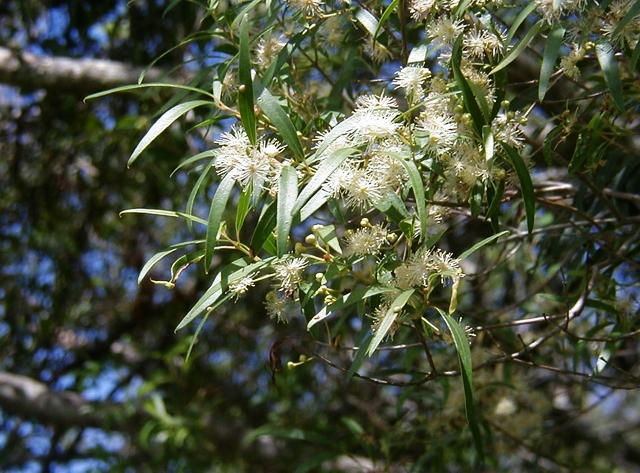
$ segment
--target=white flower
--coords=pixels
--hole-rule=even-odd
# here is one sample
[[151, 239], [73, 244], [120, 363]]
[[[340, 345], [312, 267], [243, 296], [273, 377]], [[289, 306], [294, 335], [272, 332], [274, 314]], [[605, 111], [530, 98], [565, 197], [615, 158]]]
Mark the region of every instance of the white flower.
[[517, 113], [510, 117], [504, 113], [499, 113], [494, 120], [492, 124], [493, 132], [495, 140], [498, 141], [503, 142], [511, 146], [518, 148], [522, 147], [524, 140], [524, 136], [520, 121], [524, 119], [521, 114]]
[[411, 16], [417, 21], [423, 21], [428, 18], [436, 3], [436, 0], [412, 0], [410, 4], [410, 8]]
[[431, 276], [440, 276], [442, 284], [452, 281], [457, 281], [464, 276], [458, 259], [453, 257], [451, 253], [438, 249], [434, 250], [425, 248], [421, 248], [406, 261], [395, 270], [396, 283], [399, 288], [406, 289], [417, 286], [427, 287], [431, 282]]
[[464, 23], [460, 20], [453, 20], [448, 17], [442, 17], [431, 23], [427, 28], [428, 37], [432, 39], [433, 43], [439, 46], [452, 46], [455, 40], [464, 30]]
[[278, 173], [281, 165], [277, 158], [284, 148], [275, 140], [260, 140], [255, 146], [251, 144], [244, 129], [234, 126], [227, 132], [222, 134], [219, 140], [214, 165], [219, 175], [224, 176], [230, 175], [245, 188], [251, 184], [255, 190], [263, 187], [265, 183]]
[[383, 197], [382, 187], [380, 186], [379, 182], [363, 169], [357, 169], [352, 172], [351, 178], [347, 186], [342, 190], [346, 193], [345, 200], [347, 205], [353, 208], [360, 209], [364, 209], [369, 207]]
[[406, 97], [419, 98], [423, 91], [423, 84], [428, 80], [431, 75], [431, 73], [429, 69], [423, 67], [411, 66], [407, 66], [398, 71], [395, 76], [393, 83], [396, 87], [404, 89]]
[[246, 276], [234, 282], [229, 285], [229, 289], [233, 294], [236, 300], [241, 296], [245, 294], [248, 290], [250, 288], [255, 286], [255, 282], [252, 276]]
[[382, 92], [379, 96], [370, 94], [358, 97], [355, 103], [355, 113], [378, 110], [397, 110], [397, 103], [395, 99], [384, 95]]
[[372, 225], [372, 226], [359, 229], [347, 237], [346, 240], [347, 246], [344, 252], [344, 256], [348, 257], [351, 256], [375, 255], [386, 242], [387, 232], [385, 228], [380, 225]]
[[453, 117], [444, 113], [434, 113], [428, 110], [420, 115], [417, 120], [417, 125], [416, 129], [427, 138], [426, 148], [438, 154], [449, 152], [452, 148], [458, 136], [457, 131], [458, 127]]
[[384, 139], [389, 137], [394, 136], [400, 124], [395, 122], [398, 113], [395, 110], [368, 110], [356, 113], [348, 119], [351, 122], [350, 133], [355, 143], [363, 144], [367, 142]]
[[278, 322], [287, 323], [286, 312], [291, 302], [283, 293], [276, 291], [270, 291], [265, 298], [265, 306], [267, 313], [271, 319], [275, 320]]
[[296, 289], [298, 284], [302, 281], [302, 274], [308, 263], [304, 258], [286, 257], [281, 259], [273, 265], [275, 276], [280, 282], [280, 289], [288, 297], [292, 296]]
[[502, 52], [504, 45], [505, 38], [498, 36], [492, 32], [484, 29], [475, 29], [465, 34], [463, 41], [465, 53], [477, 59], [482, 59], [485, 55], [496, 56]]
[[279, 53], [287, 43], [286, 39], [282, 35], [276, 36], [269, 34], [262, 37], [259, 42], [256, 49], [256, 62], [263, 68], [267, 68], [276, 58]]
[[322, 13], [324, 4], [323, 0], [286, 0], [289, 5], [296, 10], [300, 11], [307, 15], [312, 16], [318, 16]]

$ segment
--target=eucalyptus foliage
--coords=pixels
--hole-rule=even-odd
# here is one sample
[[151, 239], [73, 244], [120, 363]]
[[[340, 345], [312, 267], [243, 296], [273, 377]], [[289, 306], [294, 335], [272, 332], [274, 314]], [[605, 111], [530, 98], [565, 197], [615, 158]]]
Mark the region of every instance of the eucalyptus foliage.
[[[195, 124], [187, 132], [202, 141], [202, 152], [176, 165], [180, 171], [190, 170], [194, 185], [183, 209], [133, 209], [142, 213], [183, 219], [193, 234], [186, 243], [159, 249], [142, 271], [142, 277], [164, 258], [173, 260], [170, 276], [160, 283], [173, 289], [185, 267], [195, 265], [211, 282], [189, 312], [176, 320], [177, 330], [216, 315], [220, 307], [237, 305], [249, 292], [259, 291], [274, 324], [292, 323], [301, 358], [288, 364], [291, 370], [319, 363], [369, 382], [395, 386], [425, 386], [459, 376], [476, 462], [495, 460], [499, 448], [491, 438], [503, 418], [526, 408], [516, 394], [502, 393], [494, 383], [523, 387], [527, 378], [510, 374], [509, 366], [521, 366], [577, 381], [603, 384], [615, 388], [637, 386], [633, 367], [612, 363], [637, 332], [638, 177], [637, 108], [640, 18], [638, 2], [546, 1], [527, 2], [407, 0], [351, 2], [311, 0], [229, 2], [215, 1], [193, 6], [204, 10], [201, 32], [212, 58], [169, 102], [130, 156], [129, 164], [134, 166], [154, 140], [184, 117]], [[407, 353], [418, 347], [422, 359], [390, 357], [386, 353]], [[271, 365], [278, 381], [279, 351]], [[159, 82], [148, 87], [177, 87]]]

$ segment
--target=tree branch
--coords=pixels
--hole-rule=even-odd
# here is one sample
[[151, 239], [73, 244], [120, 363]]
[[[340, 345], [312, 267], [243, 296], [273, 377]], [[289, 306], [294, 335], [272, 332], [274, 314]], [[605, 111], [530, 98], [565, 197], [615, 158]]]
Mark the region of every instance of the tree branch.
[[[81, 59], [66, 57], [50, 57], [40, 56], [25, 52], [18, 52], [0, 46], [0, 83], [16, 86], [27, 89], [43, 89], [70, 92], [84, 94], [137, 82], [143, 68], [125, 63], [108, 60], [96, 59]], [[156, 81], [163, 76], [164, 70], [152, 68], [145, 73], [145, 78], [150, 81]]]

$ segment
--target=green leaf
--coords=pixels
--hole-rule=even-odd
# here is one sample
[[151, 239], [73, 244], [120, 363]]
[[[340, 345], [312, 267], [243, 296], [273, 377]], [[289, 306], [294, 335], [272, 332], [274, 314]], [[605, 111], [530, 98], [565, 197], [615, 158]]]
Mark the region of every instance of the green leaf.
[[257, 139], [256, 124], [256, 120], [254, 108], [253, 81], [251, 75], [250, 47], [247, 16], [244, 15], [240, 24], [240, 40], [238, 77], [241, 84], [238, 92], [238, 106], [244, 128], [251, 143], [256, 144]]
[[605, 80], [608, 86], [616, 106], [620, 111], [624, 110], [624, 105], [623, 90], [617, 61], [615, 59], [612, 44], [602, 41], [596, 44], [596, 53], [599, 63], [604, 74]]
[[458, 4], [457, 9], [456, 7], [455, 15], [456, 19], [461, 18], [464, 14], [469, 6], [471, 4], [472, 0], [461, 0]]
[[404, 291], [394, 299], [378, 327], [367, 349], [367, 355], [370, 356], [373, 354], [389, 331], [401, 311], [415, 291], [413, 288], [408, 290]]
[[252, 208], [251, 201], [253, 190], [251, 185], [250, 185], [241, 192], [236, 211], [235, 224], [235, 228], [236, 234], [239, 238], [239, 234], [244, 224], [247, 215]]
[[506, 230], [499, 233], [493, 235], [482, 240], [471, 247], [459, 255], [458, 259], [462, 260], [465, 259], [478, 250], [483, 247], [491, 243], [501, 237], [510, 233]]
[[359, 370], [366, 358], [366, 354], [367, 352], [366, 348], [370, 345], [373, 334], [367, 331], [364, 331], [363, 335], [358, 341], [358, 349], [347, 373], [347, 379], [351, 379], [355, 373]]
[[530, 43], [544, 25], [544, 20], [541, 19], [531, 27], [517, 45], [509, 51], [503, 59], [489, 74], [494, 74], [503, 69], [516, 59]]
[[636, 17], [640, 14], [640, 1], [636, 0], [633, 4], [629, 9], [623, 18], [618, 23], [616, 27], [611, 35], [611, 37], [615, 39], [621, 34], [623, 29]]
[[402, 164], [408, 174], [410, 185], [413, 191], [416, 202], [416, 209], [420, 225], [420, 240], [424, 239], [427, 233], [428, 214], [427, 213], [425, 191], [422, 177], [413, 160], [405, 159], [405, 157], [398, 153], [387, 153]]
[[198, 217], [181, 212], [172, 211], [157, 209], [135, 208], [133, 209], [128, 209], [120, 212], [120, 216], [127, 214], [147, 214], [152, 215], [169, 217], [176, 218], [181, 218], [205, 225], [208, 223], [205, 220]]
[[358, 150], [351, 148], [336, 150], [322, 162], [311, 179], [300, 193], [292, 210], [294, 214], [300, 211], [302, 207], [321, 187], [326, 181], [350, 155]]
[[387, 7], [383, 13], [377, 25], [373, 35], [373, 41], [375, 42], [380, 31], [382, 27], [397, 7], [399, 3], [399, 0], [393, 0]]
[[534, 227], [535, 215], [535, 201], [533, 184], [527, 167], [517, 151], [505, 143], [500, 144], [506, 152], [508, 157], [518, 176], [521, 186], [521, 191], [524, 203], [526, 214], [528, 231], [530, 235]]
[[484, 456], [483, 451], [482, 439], [479, 420], [475, 411], [472, 364], [471, 353], [469, 346], [469, 342], [465, 332], [458, 322], [453, 319], [450, 315], [438, 308], [436, 308], [444, 320], [452, 336], [456, 350], [457, 350], [464, 392], [466, 417], [471, 430], [478, 456], [482, 460]]
[[[550, 79], [562, 45], [565, 32], [565, 28], [559, 25], [557, 25], [549, 34], [546, 41], [541, 68], [538, 89], [538, 98], [541, 103], [549, 87]], [[531, 4], [535, 5], [535, 1]]]
[[485, 124], [482, 129], [483, 144], [485, 155], [485, 160], [488, 161], [492, 160], [494, 155], [494, 138], [491, 127]]
[[323, 307], [314, 317], [310, 319], [307, 325], [307, 330], [310, 330], [313, 326], [332, 315], [335, 311], [343, 309], [378, 294], [392, 291], [392, 288], [380, 286], [375, 286], [371, 287], [362, 287], [352, 290], [349, 294], [342, 296], [329, 306]]
[[152, 126], [137, 145], [128, 161], [127, 165], [129, 168], [139, 156], [149, 145], [152, 142], [177, 119], [184, 114], [193, 109], [205, 105], [211, 105], [210, 101], [196, 100], [183, 103], [175, 106], [163, 114]]
[[356, 12], [355, 16], [358, 22], [374, 37], [378, 28], [379, 23], [375, 16], [365, 9], [361, 8]]
[[211, 97], [212, 99], [216, 98], [210, 93], [198, 88], [176, 84], [164, 83], [147, 83], [143, 84], [136, 84], [121, 86], [103, 91], [92, 94], [85, 97], [84, 101], [90, 100], [116, 93], [129, 91], [138, 89], [155, 87], [166, 88], [174, 88], [194, 92]]
[[304, 152], [295, 128], [288, 115], [269, 91], [265, 87], [261, 92], [257, 99], [257, 103], [265, 114], [273, 124], [282, 138], [300, 162], [304, 160]]
[[[172, 177], [175, 173], [184, 168], [194, 163], [204, 159], [211, 158], [215, 157], [216, 152], [213, 150], [209, 150], [202, 152], [192, 156], [186, 159], [182, 162], [171, 172], [170, 177]], [[210, 163], [213, 164], [213, 161]]]
[[264, 208], [253, 233], [250, 245], [251, 247], [256, 253], [260, 251], [271, 235], [271, 233], [275, 226], [276, 222], [276, 203], [272, 202]]
[[235, 181], [232, 174], [228, 174], [220, 183], [212, 200], [208, 219], [206, 236], [205, 251], [205, 271], [208, 271], [211, 264], [215, 247], [218, 237], [218, 233], [222, 220], [223, 215], [227, 205], [228, 200], [234, 185]]
[[279, 187], [277, 199], [277, 253], [280, 258], [286, 253], [287, 242], [293, 219], [294, 214], [292, 210], [297, 197], [297, 176], [295, 168], [287, 165], [282, 167], [279, 182]]
[[[185, 210], [187, 214], [192, 214], [195, 200], [199, 192], [213, 168], [211, 164], [203, 170], [191, 191], [186, 204]], [[192, 231], [192, 222], [190, 220], [188, 224], [190, 231]]]
[[177, 326], [175, 331], [182, 329], [198, 316], [210, 307], [214, 308], [224, 301], [219, 300], [230, 284], [261, 269], [265, 266], [270, 263], [273, 258], [269, 258], [247, 265], [245, 261], [241, 259], [235, 261], [226, 266], [216, 275], [212, 284], [205, 292]]
[[529, 16], [536, 8], [539, 5], [535, 2], [530, 2], [516, 17], [510, 27], [505, 42], [507, 46], [510, 45], [516, 33], [520, 26]]
[[483, 115], [476, 101], [475, 97], [471, 88], [461, 72], [460, 65], [462, 57], [462, 34], [456, 40], [452, 49], [451, 64], [455, 80], [462, 93], [464, 108], [471, 115], [476, 131], [480, 137], [482, 134], [482, 128], [484, 124], [484, 120]]
[[157, 263], [166, 256], [176, 251], [179, 248], [175, 248], [159, 252], [154, 255], [145, 263], [140, 272], [137, 281], [138, 284], [140, 284], [144, 278], [156, 263]]

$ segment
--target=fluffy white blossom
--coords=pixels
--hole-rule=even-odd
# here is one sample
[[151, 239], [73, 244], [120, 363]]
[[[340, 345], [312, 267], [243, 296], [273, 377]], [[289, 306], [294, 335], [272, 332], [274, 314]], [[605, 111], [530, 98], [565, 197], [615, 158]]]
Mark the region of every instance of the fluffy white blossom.
[[269, 34], [262, 37], [259, 42], [256, 49], [256, 61], [260, 67], [265, 68], [269, 66], [274, 61], [281, 50], [287, 43], [285, 37], [276, 35]]
[[235, 281], [229, 285], [229, 289], [231, 293], [232, 293], [236, 300], [241, 296], [243, 296], [250, 288], [255, 286], [255, 282], [252, 276], [246, 276], [236, 281]]
[[426, 137], [426, 148], [434, 153], [439, 154], [449, 152], [452, 148], [458, 136], [457, 131], [458, 127], [454, 118], [448, 114], [435, 111], [427, 110], [418, 117], [416, 128], [418, 132]]
[[436, 0], [412, 0], [409, 7], [412, 17], [417, 21], [423, 21], [427, 19], [436, 5]]
[[431, 39], [434, 44], [441, 47], [454, 45], [455, 40], [464, 30], [464, 23], [460, 20], [454, 20], [448, 17], [444, 16], [432, 22], [428, 25], [427, 30], [428, 37]]
[[372, 225], [372, 226], [361, 228], [349, 235], [346, 239], [346, 248], [344, 252], [345, 257], [354, 256], [375, 255], [386, 242], [387, 232], [385, 228], [380, 225]]
[[296, 289], [298, 284], [302, 281], [303, 272], [309, 263], [303, 258], [289, 257], [285, 257], [276, 262], [273, 266], [276, 278], [280, 283], [280, 290], [288, 297], [292, 296]]
[[319, 16], [323, 11], [324, 2], [321, 0], [286, 0], [289, 5], [295, 10], [299, 11], [307, 15], [312, 16]]
[[431, 74], [430, 70], [428, 68], [413, 66], [407, 66], [398, 71], [395, 76], [393, 83], [396, 87], [403, 89], [407, 97], [411, 97], [416, 98], [422, 95], [424, 83], [430, 78]]
[[433, 249], [422, 248], [415, 253], [405, 262], [395, 270], [396, 282], [397, 286], [402, 289], [406, 289], [418, 286], [427, 287], [431, 282], [431, 276], [439, 276], [442, 282], [457, 281], [464, 276], [458, 259], [454, 258], [452, 254], [440, 249], [433, 250]]
[[240, 183], [245, 188], [251, 185], [256, 189], [263, 188], [268, 181], [278, 174], [281, 165], [278, 159], [284, 148], [275, 140], [260, 140], [255, 146], [251, 144], [244, 129], [233, 125], [228, 132], [223, 133], [218, 141], [219, 146], [216, 151], [214, 165], [219, 175], [224, 176], [230, 175]]

